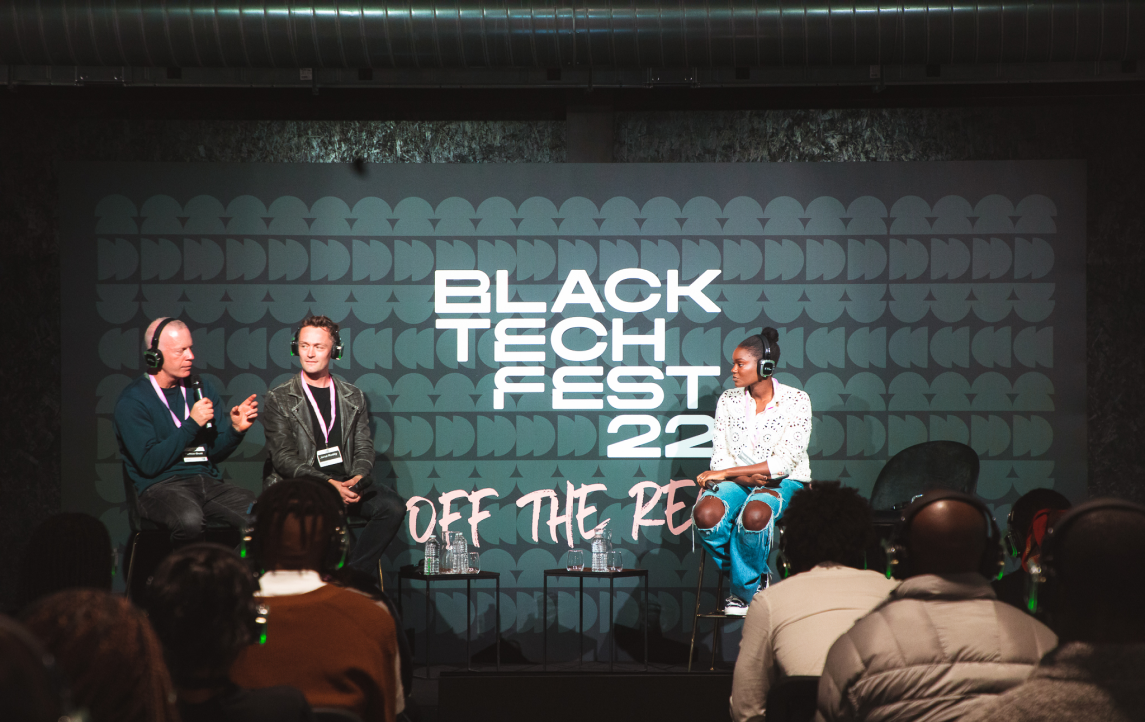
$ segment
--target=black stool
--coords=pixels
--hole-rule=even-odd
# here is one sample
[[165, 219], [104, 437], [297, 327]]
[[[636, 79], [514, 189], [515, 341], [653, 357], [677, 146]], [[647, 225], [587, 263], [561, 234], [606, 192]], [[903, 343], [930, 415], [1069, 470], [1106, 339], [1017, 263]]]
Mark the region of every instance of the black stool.
[[[126, 573], [125, 581], [127, 598], [139, 604], [145, 597], [148, 582], [163, 559], [174, 550], [170, 540], [170, 530], [140, 515], [135, 487], [124, 469], [123, 477], [130, 532], [124, 554]], [[206, 527], [206, 540], [236, 548], [241, 541], [241, 531], [225, 523], [208, 521]]]
[[701, 613], [700, 608], [701, 600], [700, 596], [702, 589], [707, 552], [701, 546], [696, 593], [696, 602], [694, 611], [688, 662], [688, 672], [692, 671], [698, 623], [701, 619], [713, 619], [712, 642], [712, 655], [708, 671], [714, 670], [714, 664], [716, 659], [719, 636], [718, 632], [722, 623], [728, 620], [737, 621], [743, 620], [743, 616], [729, 617], [724, 610], [723, 589], [724, 571], [717, 569], [716, 609], [711, 612]]

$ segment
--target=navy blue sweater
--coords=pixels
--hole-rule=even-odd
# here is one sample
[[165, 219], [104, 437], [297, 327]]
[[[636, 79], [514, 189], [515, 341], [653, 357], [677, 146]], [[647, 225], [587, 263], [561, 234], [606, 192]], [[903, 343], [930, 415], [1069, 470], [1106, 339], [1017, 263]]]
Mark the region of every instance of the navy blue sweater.
[[[208, 381], [203, 382], [205, 396], [213, 402], [216, 431], [208, 431], [190, 418], [183, 419], [181, 427], [176, 427], [171, 414], [155, 392], [147, 375], [140, 375], [125, 388], [116, 403], [114, 418], [117, 440], [126, 471], [138, 494], [159, 481], [176, 476], [202, 474], [222, 479], [217, 464], [227, 458], [242, 440], [243, 434], [235, 431], [230, 421], [229, 411], [223, 407], [220, 397]], [[205, 445], [209, 463], [184, 463], [183, 458], [185, 447]], [[182, 419], [186, 412], [185, 404], [172, 404], [172, 410]]]

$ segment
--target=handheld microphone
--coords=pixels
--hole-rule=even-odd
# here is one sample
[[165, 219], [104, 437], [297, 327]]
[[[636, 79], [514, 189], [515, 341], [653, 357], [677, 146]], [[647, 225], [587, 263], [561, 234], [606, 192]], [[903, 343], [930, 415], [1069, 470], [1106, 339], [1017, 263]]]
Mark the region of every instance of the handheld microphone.
[[[203, 385], [200, 376], [196, 374], [192, 374], [189, 378], [189, 384], [196, 402], [204, 398]], [[204, 428], [213, 431], [215, 427], [214, 419], [209, 419], [206, 423]]]

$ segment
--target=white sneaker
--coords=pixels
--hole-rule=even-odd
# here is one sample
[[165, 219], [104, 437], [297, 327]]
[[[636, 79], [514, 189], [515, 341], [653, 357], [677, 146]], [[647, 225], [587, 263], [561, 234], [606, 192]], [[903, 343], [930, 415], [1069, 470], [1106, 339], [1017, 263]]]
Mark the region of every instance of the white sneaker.
[[748, 605], [735, 596], [729, 596], [725, 601], [724, 612], [726, 616], [734, 616], [741, 617], [746, 615], [748, 609]]

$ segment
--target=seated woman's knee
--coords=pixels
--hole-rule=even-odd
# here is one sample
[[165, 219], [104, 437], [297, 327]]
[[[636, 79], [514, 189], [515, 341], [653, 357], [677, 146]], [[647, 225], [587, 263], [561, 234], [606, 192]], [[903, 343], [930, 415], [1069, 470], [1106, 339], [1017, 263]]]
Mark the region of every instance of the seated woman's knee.
[[764, 501], [753, 500], [748, 502], [745, 506], [742, 517], [742, 523], [744, 528], [751, 531], [759, 531], [765, 529], [770, 521], [772, 516], [772, 510]]
[[717, 498], [709, 496], [702, 499], [698, 502], [694, 512], [694, 520], [697, 528], [704, 529], [710, 529], [715, 527], [721, 520], [725, 513], [725, 508], [724, 503]]

